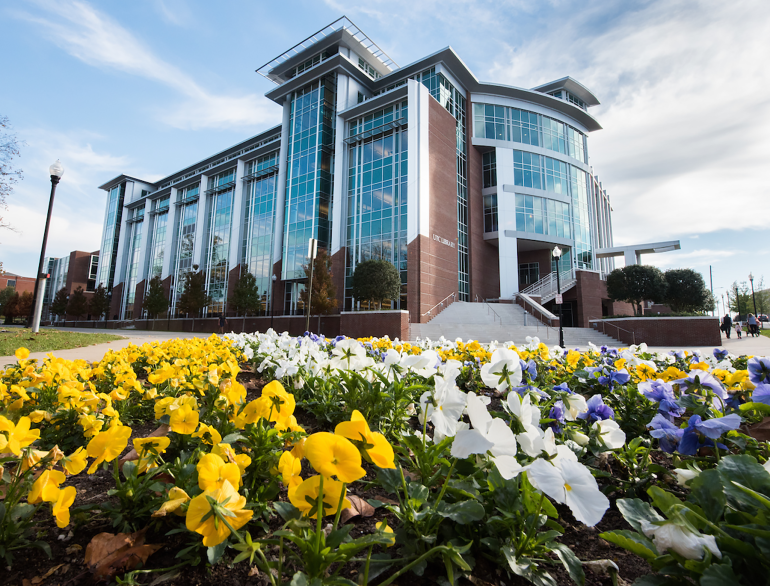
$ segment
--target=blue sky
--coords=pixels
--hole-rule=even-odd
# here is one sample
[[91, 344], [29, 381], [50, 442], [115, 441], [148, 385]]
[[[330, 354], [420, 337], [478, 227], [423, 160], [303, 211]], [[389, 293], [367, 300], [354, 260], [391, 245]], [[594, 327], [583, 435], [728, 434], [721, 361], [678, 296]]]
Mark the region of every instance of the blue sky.
[[3, 3], [0, 9], [0, 53], [6, 56], [0, 94], [0, 113], [9, 116], [19, 138], [27, 142], [17, 163], [26, 175], [10, 199], [7, 217], [21, 232], [0, 232], [0, 259], [8, 271], [31, 276], [36, 269], [49, 189], [47, 166], [59, 157], [67, 169], [57, 192], [48, 250], [52, 256], [99, 248], [105, 196], [97, 186], [122, 172], [154, 181], [280, 122], [280, 108], [263, 97], [272, 85], [253, 70], [345, 13], [401, 66], [451, 44], [480, 79], [528, 88], [569, 74], [591, 88], [603, 104], [590, 110], [605, 128], [589, 136], [589, 159], [612, 197], [616, 244], [682, 239], [682, 251], [644, 257], [646, 262], [666, 268], [693, 267], [708, 277], [708, 266], [713, 265], [715, 293], [753, 272], [770, 280], [769, 204], [765, 186], [770, 150], [770, 73], [764, 61], [770, 53], [770, 3], [751, 1], [533, 1], [492, 2], [463, 0], [313, 1], [286, 2], [162, 0], [104, 2], [36, 0]]

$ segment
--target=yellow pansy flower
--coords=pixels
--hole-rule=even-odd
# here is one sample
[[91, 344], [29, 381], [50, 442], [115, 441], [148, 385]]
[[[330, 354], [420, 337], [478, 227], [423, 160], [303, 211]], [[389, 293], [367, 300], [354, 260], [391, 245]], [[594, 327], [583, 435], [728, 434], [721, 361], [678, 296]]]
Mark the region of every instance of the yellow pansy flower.
[[164, 436], [162, 437], [157, 437], [137, 438], [133, 440], [133, 445], [139, 456], [137, 464], [138, 469], [138, 473], [143, 473], [154, 468], [158, 468], [157, 460], [160, 455], [165, 452], [170, 444], [170, 438]]
[[87, 454], [85, 449], [81, 446], [71, 455], [64, 458], [62, 463], [66, 473], [72, 475], [76, 475], [83, 471], [87, 464]]
[[319, 432], [308, 437], [304, 445], [305, 455], [315, 470], [327, 477], [336, 476], [342, 482], [349, 483], [362, 478], [367, 473], [361, 466], [361, 456], [359, 450], [346, 438], [326, 432]]
[[181, 506], [190, 500], [189, 495], [182, 489], [178, 487], [173, 487], [168, 491], [167, 500], [163, 503], [159, 509], [152, 514], [153, 517], [159, 517], [164, 516], [172, 511], [177, 515], [183, 516], [186, 514], [181, 511]]
[[53, 515], [56, 521], [57, 526], [61, 529], [65, 528], [70, 523], [70, 508], [73, 503], [77, 493], [76, 488], [72, 486], [68, 486], [63, 489], [59, 490], [58, 495], [52, 510]]
[[30, 353], [28, 349], [23, 347], [19, 348], [15, 351], [15, 357], [20, 361], [26, 360], [29, 357]]
[[360, 442], [359, 447], [364, 451], [364, 455], [373, 463], [381, 468], [395, 468], [394, 457], [394, 452], [392, 447], [381, 433], [371, 431], [364, 417], [358, 410], [354, 410], [349, 421], [338, 424], [335, 429], [335, 434], [356, 442]]
[[30, 418], [25, 416], [20, 418], [17, 424], [14, 425], [12, 421], [0, 415], [0, 433], [6, 433], [6, 445], [1, 448], [5, 451], [10, 450], [14, 455], [19, 456], [22, 448], [26, 447], [36, 441], [40, 435], [40, 429], [30, 430], [31, 421]]
[[224, 461], [219, 455], [213, 454], [207, 454], [202, 457], [197, 466], [199, 487], [203, 490], [213, 490], [221, 488], [227, 480], [232, 486], [239, 486], [241, 482], [241, 472], [237, 464]]
[[195, 431], [199, 422], [199, 416], [198, 412], [192, 409], [189, 405], [186, 404], [171, 412], [169, 423], [172, 432], [188, 435]]
[[[320, 487], [321, 475], [316, 475], [302, 482], [294, 489], [289, 491], [290, 502], [305, 515], [311, 518], [317, 518], [317, 506]], [[322, 516], [332, 515], [337, 513], [343, 488], [343, 483], [325, 477], [323, 484], [323, 509]], [[348, 508], [352, 506], [348, 498], [343, 499], [342, 508]]]
[[109, 462], [118, 457], [125, 448], [132, 431], [130, 427], [117, 425], [99, 434], [90, 441], [86, 448], [88, 456], [96, 459], [91, 465], [88, 470], [88, 474], [93, 474], [102, 462]]
[[204, 423], [200, 423], [198, 430], [193, 433], [192, 437], [200, 437], [204, 443], [214, 446], [220, 443], [222, 439], [221, 435], [215, 428]]
[[230, 482], [224, 481], [221, 487], [211, 491], [206, 491], [191, 500], [187, 510], [186, 519], [186, 526], [188, 530], [196, 532], [203, 536], [202, 542], [205, 547], [212, 547], [218, 545], [230, 535], [231, 531], [219, 517], [222, 513], [217, 510], [223, 508], [228, 522], [233, 529], [237, 530], [248, 522], [253, 515], [253, 511], [244, 509], [246, 498], [238, 494]]
[[281, 473], [284, 484], [288, 485], [291, 478], [300, 474], [302, 465], [301, 464], [301, 459], [295, 458], [290, 451], [285, 451], [281, 456], [277, 468], [278, 472]]
[[55, 470], [45, 470], [37, 479], [33, 484], [27, 499], [30, 504], [37, 504], [44, 501], [49, 502], [56, 502], [59, 494], [59, 485], [65, 481], [66, 477], [62, 472]]
[[376, 523], [376, 529], [381, 532], [386, 533], [391, 541], [385, 547], [392, 547], [395, 543], [395, 535], [393, 535], [393, 530], [388, 525], [387, 520], [386, 520]]

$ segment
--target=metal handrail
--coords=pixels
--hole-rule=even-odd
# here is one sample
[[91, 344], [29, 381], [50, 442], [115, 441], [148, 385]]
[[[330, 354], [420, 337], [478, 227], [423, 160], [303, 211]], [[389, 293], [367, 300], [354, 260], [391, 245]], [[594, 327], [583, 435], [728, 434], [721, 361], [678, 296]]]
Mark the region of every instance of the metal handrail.
[[[605, 322], [603, 318], [591, 317], [589, 316], [588, 320], [590, 324], [591, 321], [598, 322], [602, 322], [602, 333], [607, 336], [604, 325], [609, 325], [616, 328], [619, 331], [621, 331], [632, 334], [632, 343], [636, 346], [635, 339], [635, 331], [631, 330], [627, 330], [616, 325], [611, 323]], [[617, 337], [619, 341], [620, 339], [619, 333]]]
[[[521, 290], [521, 293], [543, 297], [549, 296], [555, 293], [557, 289], [557, 285], [558, 281], [555, 276], [556, 272], [554, 271], [549, 273], [541, 279]], [[575, 268], [570, 268], [559, 273], [562, 286], [562, 292], [572, 285], [573, 281], [576, 281]]]
[[[529, 296], [521, 292], [516, 294], [524, 303], [529, 305], [533, 309], [537, 311], [540, 315], [546, 318], [550, 321], [553, 319], [558, 319], [556, 316], [530, 298]], [[554, 326], [545, 323], [540, 319], [534, 316], [534, 310], [532, 314], [535, 319], [536, 330], [538, 333], [541, 326], [545, 328], [546, 332], [546, 339], [550, 339], [550, 330], [553, 330], [558, 340], [558, 330]], [[525, 326], [526, 324], [526, 315], [530, 315], [526, 312], [526, 308], [523, 308], [525, 312]], [[549, 315], [553, 317], [548, 317]]]
[[502, 325], [502, 319], [500, 315], [493, 309], [489, 303], [485, 301], [486, 306], [487, 304], [488, 312], [488, 316], [490, 311], [494, 314], [493, 319], [493, 324], [496, 316], [500, 321], [501, 327]]
[[[426, 312], [422, 315], [423, 317], [427, 315], [430, 315], [433, 309], [437, 308], [438, 306], [442, 306], [443, 308], [444, 301], [445, 301], [451, 297], [454, 300], [456, 292], [452, 292], [439, 302], [433, 306]], [[448, 303], [447, 306], [449, 305]]]

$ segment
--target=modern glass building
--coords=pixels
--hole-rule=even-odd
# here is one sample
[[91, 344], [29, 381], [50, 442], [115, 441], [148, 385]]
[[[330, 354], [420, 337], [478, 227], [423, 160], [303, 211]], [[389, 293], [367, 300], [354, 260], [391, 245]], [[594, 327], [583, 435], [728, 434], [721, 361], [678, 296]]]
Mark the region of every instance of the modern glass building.
[[183, 317], [177, 307], [186, 272], [202, 271], [212, 301], [205, 314], [228, 312], [228, 299], [235, 282], [246, 270], [254, 275], [265, 303], [275, 315], [301, 313], [309, 239], [314, 237], [330, 257], [341, 311], [369, 309], [366, 302], [352, 298], [352, 275], [358, 263], [368, 259], [384, 259], [398, 267], [402, 283], [401, 296], [386, 303], [385, 308], [408, 310], [412, 322], [426, 322], [433, 307], [452, 295], [459, 300], [508, 299], [556, 270], [549, 253], [556, 244], [565, 250], [559, 269], [606, 272], [612, 269], [612, 259], [595, 259], [595, 249], [613, 246], [610, 199], [590, 166], [588, 135], [601, 128], [588, 110], [600, 102], [586, 87], [569, 77], [529, 89], [479, 81], [450, 47], [400, 68], [349, 19], [343, 17], [256, 70], [276, 85], [265, 95], [276, 104], [277, 126], [153, 183], [122, 175], [100, 186], [108, 193], [98, 277], [112, 292], [112, 313], [123, 320], [141, 316], [141, 303], [148, 280], [160, 275], [171, 301], [172, 317]]

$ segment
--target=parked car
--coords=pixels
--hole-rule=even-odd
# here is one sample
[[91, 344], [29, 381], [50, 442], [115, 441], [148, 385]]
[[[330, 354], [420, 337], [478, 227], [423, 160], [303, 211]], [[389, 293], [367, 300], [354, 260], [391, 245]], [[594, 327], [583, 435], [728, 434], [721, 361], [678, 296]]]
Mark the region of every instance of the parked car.
[[770, 319], [767, 314], [759, 314], [758, 316], [758, 320], [761, 322], [769, 322], [770, 320]]

